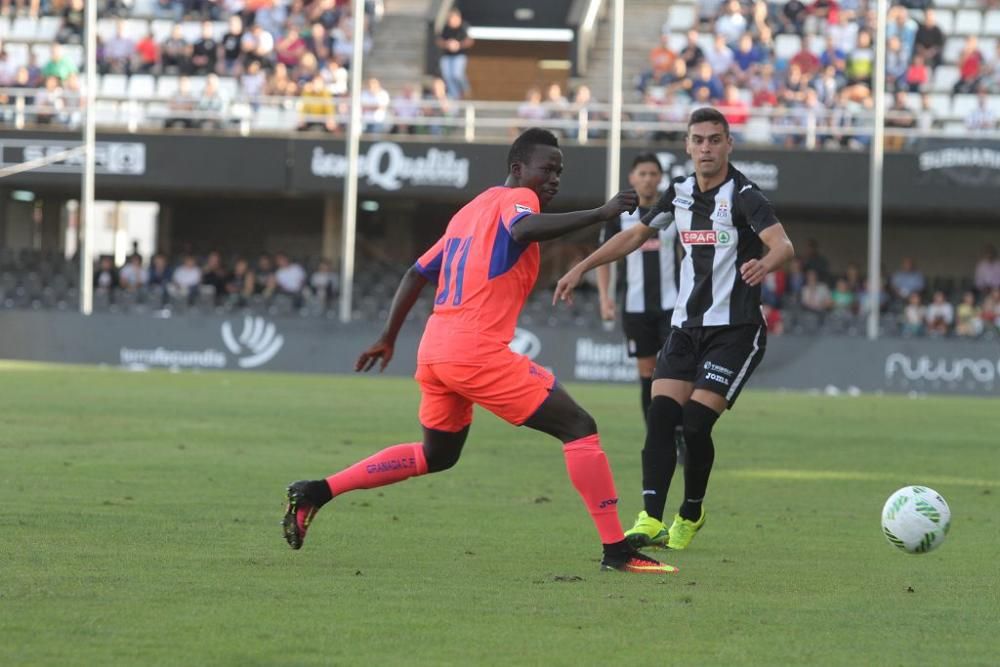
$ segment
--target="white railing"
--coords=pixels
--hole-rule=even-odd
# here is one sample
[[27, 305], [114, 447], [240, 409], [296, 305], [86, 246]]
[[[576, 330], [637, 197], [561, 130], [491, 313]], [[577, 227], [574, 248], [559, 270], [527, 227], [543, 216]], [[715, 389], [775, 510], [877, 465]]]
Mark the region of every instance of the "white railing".
[[[215, 101], [193, 95], [185, 98], [142, 99], [126, 96], [101, 96], [96, 101], [97, 126], [134, 132], [177, 127], [245, 136], [283, 134], [305, 130], [322, 132], [325, 125], [341, 132], [348, 121], [348, 98], [311, 99], [299, 97], [219, 98]], [[583, 144], [603, 139], [610, 127], [608, 104], [593, 103], [581, 108], [548, 104], [533, 108], [530, 115], [521, 116], [523, 102], [410, 100], [392, 105], [381, 114], [365, 111], [366, 134], [410, 134], [431, 139], [443, 137], [468, 142], [508, 139], [521, 129], [534, 125], [556, 131], [566, 140]], [[747, 122], [731, 128], [744, 145], [771, 145], [791, 142], [809, 149], [820, 148], [831, 141], [866, 141], [872, 131], [873, 113], [833, 109], [805, 110], [756, 108], [747, 110]], [[48, 94], [42, 89], [7, 89], [0, 89], [0, 125], [22, 129], [34, 127], [78, 127], [81, 119], [79, 94]], [[678, 141], [686, 130], [686, 117], [691, 105], [625, 104], [622, 128], [625, 141]], [[906, 140], [929, 137], [1000, 139], [1000, 129], [967, 131], [961, 117], [936, 115], [933, 127], [913, 128], [887, 127], [886, 136]], [[331, 113], [309, 114], [306, 106], [329, 106]], [[903, 117], [890, 111], [886, 119], [890, 125]]]

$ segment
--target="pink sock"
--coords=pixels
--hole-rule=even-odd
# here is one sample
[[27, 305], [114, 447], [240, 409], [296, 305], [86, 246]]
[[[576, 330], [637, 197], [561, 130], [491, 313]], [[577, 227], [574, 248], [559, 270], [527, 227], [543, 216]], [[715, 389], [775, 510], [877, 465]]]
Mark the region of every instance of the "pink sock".
[[586, 505], [598, 530], [602, 543], [611, 544], [624, 540], [623, 530], [617, 512], [618, 497], [616, 492], [611, 470], [597, 433], [565, 444], [563, 450], [570, 479]]
[[360, 489], [370, 489], [402, 481], [411, 477], [425, 474], [428, 470], [422, 443], [406, 443], [389, 447], [325, 479], [334, 497], [349, 491]]

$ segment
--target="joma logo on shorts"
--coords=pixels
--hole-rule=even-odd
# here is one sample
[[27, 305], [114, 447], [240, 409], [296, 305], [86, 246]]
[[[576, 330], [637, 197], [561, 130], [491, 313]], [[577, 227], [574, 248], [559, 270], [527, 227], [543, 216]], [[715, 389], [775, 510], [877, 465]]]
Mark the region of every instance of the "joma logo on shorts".
[[705, 379], [714, 381], [724, 385], [728, 386], [729, 380], [723, 376], [718, 374], [709, 372], [705, 374]]

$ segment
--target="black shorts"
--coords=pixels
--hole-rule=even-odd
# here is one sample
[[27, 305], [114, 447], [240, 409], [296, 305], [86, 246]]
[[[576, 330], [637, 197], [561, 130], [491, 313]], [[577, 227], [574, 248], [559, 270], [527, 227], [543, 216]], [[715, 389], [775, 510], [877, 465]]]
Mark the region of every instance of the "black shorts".
[[656, 313], [623, 313], [623, 328], [627, 342], [628, 357], [653, 357], [659, 352], [669, 337], [671, 330], [671, 322], [673, 310]]
[[653, 379], [675, 379], [693, 383], [696, 389], [704, 389], [725, 397], [731, 409], [743, 387], [764, 356], [766, 345], [766, 329], [763, 325], [748, 324], [742, 325], [681, 328], [673, 328], [669, 338], [658, 356]]

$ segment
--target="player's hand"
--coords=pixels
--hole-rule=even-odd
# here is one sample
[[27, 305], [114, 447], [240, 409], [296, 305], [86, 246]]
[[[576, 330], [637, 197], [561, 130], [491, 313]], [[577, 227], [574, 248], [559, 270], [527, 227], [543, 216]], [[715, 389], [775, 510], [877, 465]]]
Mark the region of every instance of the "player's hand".
[[769, 272], [766, 266], [760, 260], [752, 259], [743, 264], [740, 268], [741, 277], [749, 286], [755, 286], [761, 283]]
[[379, 371], [383, 372], [394, 355], [394, 344], [381, 339], [361, 353], [355, 365], [355, 372], [366, 372], [372, 369], [379, 360], [381, 360]]
[[616, 303], [611, 299], [602, 299], [600, 303], [600, 315], [602, 320], [606, 322], [613, 322], [616, 317]]
[[625, 211], [632, 213], [638, 206], [638, 195], [634, 189], [628, 189], [619, 192], [602, 207], [602, 219], [606, 220], [615, 218]]
[[573, 304], [573, 293], [575, 289], [582, 282], [583, 274], [574, 267], [562, 277], [558, 282], [554, 292], [552, 303], [555, 306], [559, 300], [564, 301], [569, 304]]

